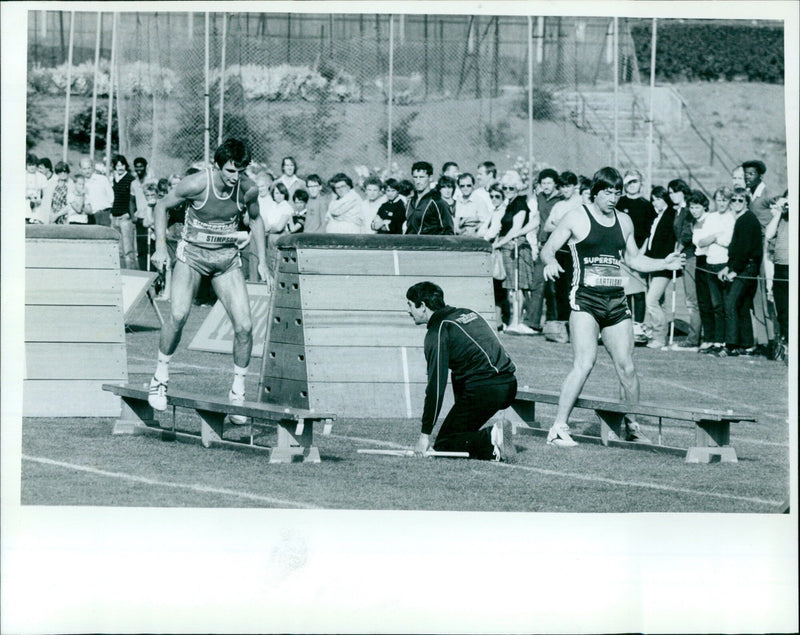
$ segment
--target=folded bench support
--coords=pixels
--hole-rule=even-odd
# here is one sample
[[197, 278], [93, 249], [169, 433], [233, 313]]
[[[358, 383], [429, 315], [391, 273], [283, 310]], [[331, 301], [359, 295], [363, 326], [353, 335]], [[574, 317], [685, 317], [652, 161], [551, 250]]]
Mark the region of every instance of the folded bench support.
[[730, 444], [730, 422], [726, 420], [721, 421], [701, 420], [696, 422], [695, 445], [688, 449], [686, 457], [686, 463], [708, 463], [715, 459], [711, 457], [719, 457], [719, 461], [736, 463], [738, 460], [735, 449]]

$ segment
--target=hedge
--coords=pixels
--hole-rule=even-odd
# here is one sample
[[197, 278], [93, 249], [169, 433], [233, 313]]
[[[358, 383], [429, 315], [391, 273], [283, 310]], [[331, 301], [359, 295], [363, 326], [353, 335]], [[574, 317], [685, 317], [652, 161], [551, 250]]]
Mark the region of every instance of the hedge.
[[[657, 47], [656, 76], [661, 80], [703, 80], [707, 81], [745, 79], [749, 81], [772, 83], [784, 83], [784, 29], [746, 25], [684, 24], [659, 21], [657, 29]], [[650, 72], [651, 40], [652, 21], [643, 21], [630, 27], [642, 76], [648, 76]]]

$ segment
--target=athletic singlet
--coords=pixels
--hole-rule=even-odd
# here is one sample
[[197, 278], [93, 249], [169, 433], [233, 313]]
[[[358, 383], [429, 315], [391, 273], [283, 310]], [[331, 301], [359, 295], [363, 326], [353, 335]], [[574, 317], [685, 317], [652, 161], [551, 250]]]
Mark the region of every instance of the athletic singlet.
[[[187, 207], [182, 235], [182, 239], [188, 243], [202, 246], [211, 249], [232, 246], [236, 241], [236, 232], [238, 228], [239, 216], [243, 208], [243, 204], [239, 199], [239, 180], [229, 196], [219, 196], [213, 186], [211, 168], [207, 169], [207, 181], [205, 191], [205, 197], [202, 202], [191, 201]], [[197, 216], [198, 211], [204, 211], [214, 218], [227, 219], [210, 222], [200, 220]]]
[[572, 285], [573, 289], [579, 286], [588, 287], [604, 293], [617, 291], [624, 287], [627, 278], [621, 267], [621, 261], [625, 248], [625, 239], [616, 212], [614, 216], [614, 225], [607, 227], [599, 224], [587, 207], [583, 206], [590, 220], [590, 230], [587, 236], [581, 241], [569, 244], [573, 262], [573, 276]]

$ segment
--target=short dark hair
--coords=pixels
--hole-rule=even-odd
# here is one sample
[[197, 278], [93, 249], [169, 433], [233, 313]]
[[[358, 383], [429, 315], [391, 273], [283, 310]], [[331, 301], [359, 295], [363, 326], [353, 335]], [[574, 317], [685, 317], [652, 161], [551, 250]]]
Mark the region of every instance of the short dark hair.
[[478, 167], [484, 167], [487, 173], [491, 174], [492, 178], [497, 178], [497, 168], [494, 162], [490, 161], [485, 161], [480, 163]]
[[63, 161], [58, 161], [54, 169], [54, 173], [59, 174], [63, 173], [70, 174], [70, 169], [69, 164]]
[[34, 165], [34, 166], [38, 165], [38, 156], [32, 153], [27, 153], [26, 156], [26, 166], [30, 165]]
[[559, 180], [558, 172], [554, 169], [550, 168], [545, 168], [539, 172], [537, 178], [537, 182], [541, 184], [542, 181], [546, 178], [551, 178], [557, 184]]
[[442, 174], [444, 174], [450, 167], [454, 167], [458, 168], [458, 164], [452, 161], [448, 161], [443, 164], [443, 165], [441, 169]]
[[616, 169], [610, 166], [606, 166], [598, 170], [593, 176], [590, 191], [590, 200], [594, 201], [596, 194], [606, 189], [610, 189], [621, 190], [623, 183], [622, 177]]
[[751, 192], [748, 188], [744, 187], [735, 187], [732, 194], [733, 195], [743, 196], [748, 204], [749, 204], [752, 198]]
[[293, 165], [296, 173], [297, 169], [297, 163], [293, 156], [287, 156], [281, 159], [281, 172], [284, 164], [287, 160], [292, 162]]
[[120, 154], [117, 154], [113, 156], [111, 164], [112, 168], [116, 166], [118, 163], [122, 163], [128, 171], [130, 167], [126, 157]]
[[165, 194], [169, 191], [170, 183], [168, 178], [164, 177], [158, 180], [156, 187], [156, 191]]
[[332, 186], [339, 182], [343, 181], [351, 188], [353, 188], [353, 182], [351, 178], [344, 173], [335, 173], [331, 178], [329, 182], [331, 186]]
[[683, 193], [684, 197], [688, 197], [691, 192], [691, 189], [685, 181], [681, 179], [674, 179], [668, 183], [667, 187], [668, 191], [679, 192]]
[[40, 166], [46, 167], [49, 171], [53, 172], [53, 167], [52, 163], [50, 159], [46, 157], [42, 157], [44, 158], [39, 159], [38, 164]]
[[489, 186], [489, 187], [487, 191], [490, 192], [496, 192], [500, 194], [503, 199], [505, 199], [505, 194], [503, 190], [501, 185], [498, 183], [494, 183]]
[[559, 176], [558, 181], [560, 185], [565, 185], [574, 186], [578, 185], [578, 178], [576, 174], [570, 171], [563, 171]]
[[306, 183], [313, 182], [319, 184], [320, 186], [324, 184], [320, 176], [315, 173], [311, 173], [313, 174], [308, 175], [306, 179]]
[[437, 189], [441, 189], [443, 187], [451, 187], [454, 191], [456, 187], [456, 183], [453, 178], [443, 175], [438, 179], [437, 185]]
[[134, 166], [138, 165], [136, 164], [147, 166], [148, 163], [146, 159], [142, 157], [136, 157], [133, 162]]
[[432, 164], [426, 161], [417, 161], [413, 163], [411, 170], [412, 176], [414, 171], [425, 171], [429, 177], [433, 174], [433, 168]]
[[424, 281], [412, 285], [407, 291], [406, 298], [413, 303], [416, 308], [423, 304], [430, 310], [435, 311], [445, 307], [443, 292], [440, 286], [428, 281]]
[[659, 185], [652, 187], [650, 195], [650, 199], [656, 198], [660, 199], [666, 203], [670, 207], [672, 207], [672, 203], [667, 190], [665, 187]]
[[410, 195], [414, 191], [414, 187], [412, 182], [407, 179], [402, 179], [398, 184], [398, 191], [401, 195], [406, 196]]
[[228, 138], [217, 148], [214, 154], [214, 161], [219, 168], [221, 168], [230, 161], [238, 168], [245, 168], [250, 162], [250, 153], [249, 149], [244, 141], [234, 138]]
[[583, 191], [590, 190], [591, 186], [591, 179], [583, 175], [579, 176], [579, 193], [582, 193]]
[[390, 188], [395, 190], [399, 192], [400, 182], [396, 179], [390, 176], [384, 183], [385, 188]]
[[297, 189], [292, 196], [292, 201], [302, 201], [303, 203], [307, 203], [309, 199], [309, 195], [307, 191], [303, 189]]
[[761, 177], [765, 174], [767, 170], [766, 166], [763, 161], [757, 160], [749, 160], [742, 163], [742, 168], [745, 169], [750, 168], [754, 168], [758, 173]]
[[704, 209], [708, 210], [709, 206], [709, 200], [703, 192], [699, 190], [692, 190], [686, 200], [688, 205], [695, 204], [701, 205]]
[[475, 181], [475, 180], [474, 176], [470, 173], [468, 172], [464, 172], [459, 175], [457, 179], [458, 184], [463, 179], [469, 178], [472, 184], [474, 185]]
[[384, 185], [380, 178], [374, 175], [367, 178], [364, 182], [364, 190], [369, 185], [377, 185], [379, 189], [384, 190]]

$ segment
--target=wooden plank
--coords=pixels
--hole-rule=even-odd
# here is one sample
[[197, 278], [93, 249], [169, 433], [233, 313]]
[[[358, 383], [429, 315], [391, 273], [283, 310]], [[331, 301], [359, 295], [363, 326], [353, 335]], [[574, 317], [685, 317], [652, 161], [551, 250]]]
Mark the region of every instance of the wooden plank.
[[88, 269], [26, 269], [26, 293], [25, 302], [29, 305], [80, 305], [107, 306], [119, 304], [121, 300], [122, 285], [119, 270], [105, 269], [92, 270]]
[[306, 368], [307, 361], [305, 348], [303, 345], [272, 342], [266, 347], [266, 358], [263, 365], [263, 377], [281, 377], [301, 381], [305, 381], [307, 377]]
[[427, 378], [427, 370], [421, 338], [416, 347], [407, 347], [405, 356], [407, 372], [404, 368], [404, 359], [402, 347], [356, 347], [310, 346], [306, 348], [307, 379], [311, 382], [350, 382], [403, 383], [406, 371], [410, 382], [425, 382]]
[[[336, 412], [339, 419], [385, 418], [389, 419], [400, 418], [420, 419], [424, 404], [425, 384], [417, 383], [409, 384], [409, 399], [407, 403], [405, 384], [369, 383], [309, 383], [308, 389], [310, 406], [316, 410], [330, 410]], [[440, 422], [453, 405], [452, 387], [448, 382], [443, 401], [443, 406], [440, 416]], [[410, 434], [414, 441], [419, 431], [416, 427]]]
[[480, 278], [464, 276], [445, 278], [428, 275], [424, 276], [385, 276], [367, 275], [355, 276], [309, 275], [305, 274], [300, 276], [300, 291], [304, 310], [344, 309], [355, 311], [377, 309], [407, 311], [406, 291], [412, 285], [423, 280], [428, 280], [442, 287], [446, 304], [451, 306], [464, 307], [485, 313], [494, 313], [494, 301], [492, 281], [490, 277]]
[[[415, 325], [406, 311], [303, 311], [303, 322], [306, 346], [381, 347], [419, 347], [424, 340], [426, 329], [424, 325]], [[494, 312], [482, 315], [494, 329]]]
[[93, 240], [89, 241], [54, 239], [26, 239], [25, 264], [26, 268], [89, 269], [119, 269], [119, 250], [116, 242]]
[[378, 250], [348, 249], [318, 249], [298, 248], [297, 253], [300, 274], [407, 276], [423, 277], [462, 276], [491, 277], [491, 254], [482, 252], [426, 251], [426, 252], [385, 249]]
[[[750, 414], [735, 413], [731, 410], [726, 411], [715, 409], [691, 408], [668, 406], [647, 402], [640, 402], [636, 404], [628, 403], [597, 397], [586, 396], [578, 398], [575, 403], [575, 407], [585, 409], [646, 415], [651, 416], [693, 421], [709, 420], [726, 421], [756, 421], [757, 419]], [[522, 389], [517, 392], [517, 399], [554, 404], [558, 403], [559, 394], [554, 392], [536, 391]]]
[[[254, 401], [246, 401], [241, 405], [231, 405], [225, 396], [213, 397], [207, 395], [178, 390], [171, 387], [167, 394], [167, 404], [179, 407], [218, 413], [234, 414], [257, 418], [274, 419], [330, 419], [335, 417], [333, 413], [313, 412], [308, 410]], [[101, 388], [116, 395], [146, 400], [148, 393], [147, 389], [131, 385], [121, 385], [106, 383]]]
[[126, 377], [127, 370], [126, 343], [65, 343], [57, 342], [49, 343], [35, 342], [25, 344], [26, 368], [26, 378], [31, 379], [120, 379]]
[[125, 342], [122, 310], [120, 306], [57, 306], [35, 305], [26, 307], [25, 316], [26, 329], [25, 334], [26, 342]]
[[[102, 390], [101, 386], [105, 380], [23, 380], [23, 415], [30, 417], [119, 417], [121, 410], [120, 398]], [[122, 377], [121, 381], [126, 381], [128, 377]]]

